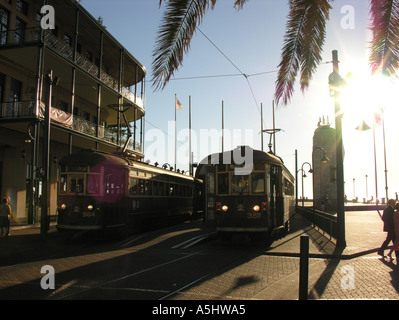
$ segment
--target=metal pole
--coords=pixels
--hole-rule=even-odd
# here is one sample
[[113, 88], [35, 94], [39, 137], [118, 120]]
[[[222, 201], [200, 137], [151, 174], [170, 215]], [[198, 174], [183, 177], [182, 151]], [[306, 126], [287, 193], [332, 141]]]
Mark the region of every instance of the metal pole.
[[276, 154], [276, 147], [275, 132], [276, 134], [275, 125], [275, 104], [273, 99], [272, 103], [272, 107], [273, 111], [272, 116], [273, 114], [273, 153]]
[[309, 236], [304, 235], [300, 237], [300, 268], [299, 291], [299, 300], [307, 300], [308, 298], [308, 285], [309, 263]]
[[193, 173], [192, 163], [191, 152], [192, 154], [191, 147], [192, 149], [191, 144], [192, 135], [191, 137], [192, 132], [191, 123], [191, 94], [189, 97], [189, 172], [192, 177]]
[[296, 148], [295, 153], [295, 212], [297, 212], [298, 206], [298, 165], [297, 161], [298, 153]]
[[222, 101], [222, 154], [224, 151], [224, 101]]
[[388, 172], [387, 169], [386, 152], [385, 133], [385, 129], [384, 118], [383, 110], [381, 110], [382, 120], [383, 136], [384, 154], [384, 162], [385, 168], [384, 173], [385, 171], [385, 182], [386, 198], [386, 202], [387, 204], [389, 199], [388, 196], [388, 190], [387, 173]]
[[263, 105], [261, 102], [261, 151], [264, 151], [263, 134]]
[[49, 166], [50, 144], [50, 113], [52, 94], [53, 73], [52, 69], [46, 73], [46, 86], [45, 109], [44, 132], [43, 144], [44, 142], [43, 153], [43, 168], [44, 172], [42, 176], [42, 185], [43, 189], [42, 193], [41, 214], [41, 234], [42, 238], [46, 238], [48, 229], [48, 219], [49, 197], [49, 181], [50, 177]]
[[[335, 103], [335, 114], [336, 136], [336, 156], [337, 178], [337, 221], [338, 233], [337, 246], [342, 247], [346, 247], [345, 232], [345, 223], [344, 194], [344, 179], [343, 156], [342, 126], [342, 118], [340, 102], [340, 95], [339, 89], [334, 91]], [[333, 63], [333, 72], [339, 75], [339, 70], [338, 66], [339, 62], [338, 57], [338, 50], [332, 51]]]

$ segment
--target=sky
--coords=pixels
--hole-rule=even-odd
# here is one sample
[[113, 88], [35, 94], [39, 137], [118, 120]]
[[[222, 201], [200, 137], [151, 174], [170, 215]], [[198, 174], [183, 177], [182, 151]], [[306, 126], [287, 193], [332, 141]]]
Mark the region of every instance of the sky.
[[[208, 154], [221, 151], [222, 105], [224, 110], [224, 150], [244, 144], [261, 150], [261, 120], [260, 111], [262, 106], [264, 130], [273, 127], [272, 108], [277, 70], [282, 50], [288, 11], [288, 0], [249, 0], [242, 10], [237, 11], [233, 8], [234, 0], [219, 0], [213, 10], [208, 11], [192, 40], [190, 50], [185, 56], [183, 64], [164, 90], [156, 91], [152, 84], [152, 62], [158, 28], [162, 21], [164, 6], [159, 7], [159, 0], [82, 0], [81, 4], [96, 18], [101, 17], [107, 29], [147, 70], [146, 83], [145, 160], [162, 164], [166, 162], [174, 166], [175, 158], [175, 95], [184, 107], [176, 112], [177, 126], [177, 168], [188, 170], [189, 97], [191, 97], [192, 147], [195, 162], [199, 162]], [[313, 135], [320, 118], [328, 118], [334, 127], [334, 100], [329, 96], [328, 77], [332, 70], [332, 50], [338, 50], [340, 63], [339, 70], [342, 76], [351, 73], [353, 77], [341, 105], [344, 112], [343, 125], [345, 193], [348, 199], [370, 197], [376, 193], [373, 130], [361, 132], [355, 129], [363, 119], [372, 127], [374, 110], [384, 107], [385, 142], [389, 197], [395, 197], [395, 192], [399, 192], [399, 170], [395, 161], [398, 157], [397, 144], [399, 133], [396, 123], [399, 117], [397, 81], [391, 81], [381, 86], [371, 79], [368, 63], [368, 48], [371, 37], [369, 29], [369, 0], [334, 0], [328, 24], [322, 60], [311, 82], [308, 90], [302, 93], [297, 85], [290, 103], [286, 106], [277, 106], [275, 112], [275, 127], [282, 130], [276, 134], [276, 152], [283, 160], [288, 169], [295, 175], [295, 149], [298, 153], [298, 166], [311, 161]], [[379, 125], [375, 129], [378, 198], [385, 197], [383, 126]], [[312, 198], [312, 178], [308, 173], [304, 185], [305, 197]], [[268, 150], [269, 135], [264, 133], [264, 150]]]

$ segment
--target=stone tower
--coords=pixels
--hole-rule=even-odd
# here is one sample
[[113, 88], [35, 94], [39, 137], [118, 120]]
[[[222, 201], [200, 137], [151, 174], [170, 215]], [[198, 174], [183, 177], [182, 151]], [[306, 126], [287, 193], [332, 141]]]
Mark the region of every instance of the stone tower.
[[[327, 117], [327, 122], [324, 118], [319, 120], [318, 126], [314, 133], [313, 140], [312, 164], [314, 172], [313, 173], [313, 193], [314, 205], [316, 209], [328, 211], [336, 211], [337, 194], [336, 161], [336, 136], [335, 129], [330, 126], [329, 120]], [[324, 155], [330, 160], [327, 162], [321, 161]]]

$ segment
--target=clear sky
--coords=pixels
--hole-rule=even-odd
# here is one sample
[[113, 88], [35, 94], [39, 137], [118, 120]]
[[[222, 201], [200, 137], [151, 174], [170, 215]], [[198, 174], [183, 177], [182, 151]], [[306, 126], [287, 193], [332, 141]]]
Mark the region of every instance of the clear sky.
[[[264, 115], [264, 128], [272, 128], [272, 103], [288, 11], [288, 0], [250, 0], [240, 12], [233, 9], [234, 0], [221, 0], [217, 2], [215, 9], [208, 12], [199, 28], [230, 60], [226, 59], [203, 34], [197, 32], [192, 40], [191, 49], [184, 59], [183, 65], [164, 90], [155, 92], [151, 83], [152, 57], [158, 28], [162, 20], [163, 7], [159, 8], [159, 0], [82, 0], [81, 4], [96, 18], [101, 16], [108, 31], [147, 68], [146, 98], [146, 124], [145, 161], [174, 164], [174, 141], [175, 93], [184, 108], [177, 112], [178, 150], [178, 168], [188, 170], [188, 141], [189, 97], [191, 95], [194, 162], [198, 162], [208, 154], [221, 151], [222, 101], [224, 105], [225, 150], [243, 143], [257, 149], [261, 148], [260, 127], [260, 109], [262, 103]], [[379, 87], [368, 82], [368, 42], [370, 38], [368, 14], [369, 0], [335, 0], [328, 24], [323, 59], [307, 91], [303, 95], [298, 86], [289, 106], [277, 108], [275, 114], [277, 128], [284, 130], [276, 134], [276, 153], [281, 156], [291, 173], [295, 174], [295, 150], [298, 150], [298, 166], [311, 161], [313, 135], [320, 117], [328, 117], [334, 127], [334, 100], [329, 96], [328, 77], [332, 70], [332, 50], [338, 50], [342, 77], [352, 71], [354, 80], [351, 88], [341, 106], [345, 112], [343, 122], [345, 192], [350, 200], [355, 195], [361, 199], [366, 196], [366, 175], [368, 175], [368, 198], [375, 194], [373, 137], [372, 130], [361, 132], [354, 130], [363, 118], [372, 127], [373, 111], [384, 99], [386, 146], [389, 196], [394, 197], [399, 190], [399, 169], [396, 164], [399, 133], [397, 122], [399, 116], [398, 95], [393, 88], [398, 88], [398, 82]], [[378, 187], [378, 198], [385, 196], [384, 164], [382, 126], [376, 128]], [[305, 181], [305, 197], [312, 197], [311, 175]], [[264, 134], [264, 149], [267, 150], [269, 136]], [[382, 99], [381, 92], [388, 90], [390, 98]], [[239, 72], [230, 61], [249, 77], [237, 76]]]

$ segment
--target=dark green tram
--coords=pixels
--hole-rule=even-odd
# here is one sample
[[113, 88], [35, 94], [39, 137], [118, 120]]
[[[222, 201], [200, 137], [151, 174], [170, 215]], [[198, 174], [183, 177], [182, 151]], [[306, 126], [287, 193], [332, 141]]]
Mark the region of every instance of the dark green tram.
[[214, 222], [219, 233], [246, 233], [252, 236], [272, 236], [273, 232], [282, 228], [288, 229], [288, 222], [295, 210], [295, 197], [294, 178], [285, 166], [282, 159], [271, 153], [264, 152], [245, 146], [222, 153], [212, 154], [202, 160], [198, 166], [195, 177], [203, 181], [195, 200], [197, 210], [203, 210], [205, 219], [210, 223]]
[[142, 162], [136, 161], [122, 155], [105, 153], [97, 151], [86, 150], [61, 158], [60, 165], [58, 195], [58, 209], [57, 228], [60, 232], [65, 231], [86, 231], [127, 228], [136, 229], [149, 222], [163, 222], [167, 220], [181, 218], [190, 218], [193, 212], [193, 191], [195, 178], [190, 176], [153, 166]]

